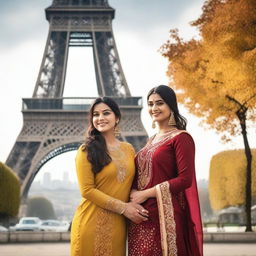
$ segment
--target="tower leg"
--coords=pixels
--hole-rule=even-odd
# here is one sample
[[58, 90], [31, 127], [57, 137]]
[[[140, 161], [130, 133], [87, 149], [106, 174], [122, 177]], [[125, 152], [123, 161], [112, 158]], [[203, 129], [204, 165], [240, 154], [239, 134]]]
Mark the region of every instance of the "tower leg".
[[55, 31], [51, 31], [48, 36], [48, 38], [41, 66], [33, 95], [33, 96], [38, 98], [42, 97], [46, 98], [47, 97], [51, 98], [56, 97], [62, 97], [64, 89], [65, 78], [68, 54], [69, 36], [69, 32]]

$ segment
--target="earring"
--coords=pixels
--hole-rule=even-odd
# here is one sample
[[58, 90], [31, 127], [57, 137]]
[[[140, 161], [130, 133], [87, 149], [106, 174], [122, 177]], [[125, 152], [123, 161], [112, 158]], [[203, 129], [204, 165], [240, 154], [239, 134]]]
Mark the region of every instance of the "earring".
[[172, 111], [168, 122], [169, 127], [170, 126], [176, 126], [176, 122], [175, 119], [174, 114]]
[[156, 127], [155, 121], [153, 121], [152, 124], [152, 128], [155, 129]]
[[114, 129], [114, 135], [117, 137], [119, 137], [121, 134], [119, 127], [116, 125]]

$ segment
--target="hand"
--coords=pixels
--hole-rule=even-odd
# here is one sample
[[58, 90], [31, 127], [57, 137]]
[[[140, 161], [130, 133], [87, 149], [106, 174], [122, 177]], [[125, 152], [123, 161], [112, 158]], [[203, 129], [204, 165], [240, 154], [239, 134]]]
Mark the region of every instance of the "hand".
[[140, 204], [146, 201], [148, 198], [147, 194], [147, 190], [138, 191], [136, 190], [132, 190], [131, 195], [130, 193], [130, 198], [131, 202], [134, 202]]
[[155, 187], [150, 188], [145, 190], [140, 191], [134, 190], [131, 191], [130, 198], [131, 201], [136, 203], [140, 204], [144, 202], [149, 198], [153, 198], [156, 197], [156, 191]]
[[148, 211], [142, 207], [142, 206], [138, 204], [133, 202], [130, 202], [126, 204], [126, 208], [123, 214], [124, 216], [128, 218], [132, 221], [137, 224], [141, 223], [143, 221], [147, 221], [148, 219]]

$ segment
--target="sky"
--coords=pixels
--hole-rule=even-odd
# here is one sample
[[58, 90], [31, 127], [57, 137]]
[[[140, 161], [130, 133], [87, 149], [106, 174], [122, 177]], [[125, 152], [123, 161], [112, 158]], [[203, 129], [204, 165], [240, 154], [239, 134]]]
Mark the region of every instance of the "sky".
[[[155, 132], [151, 127], [151, 121], [146, 109], [145, 97], [151, 88], [160, 84], [168, 84], [168, 77], [166, 76], [167, 60], [160, 55], [159, 48], [167, 41], [170, 29], [178, 28], [182, 37], [186, 40], [193, 38], [198, 38], [198, 32], [188, 24], [200, 16], [204, 0], [109, 0], [109, 4], [116, 10], [115, 17], [113, 21], [113, 29], [119, 55], [128, 85], [133, 96], [142, 96], [144, 101], [141, 119], [150, 137]], [[22, 98], [31, 97], [33, 92], [42, 59], [48, 32], [49, 26], [45, 16], [44, 9], [52, 4], [52, 0], [16, 0], [8, 1], [0, 0], [0, 25], [1, 29], [0, 42], [0, 161], [5, 162], [23, 125], [21, 109]], [[188, 120], [188, 130], [194, 138], [196, 146], [196, 166], [198, 179], [208, 179], [211, 156], [221, 151], [229, 149], [243, 148], [242, 136], [235, 138], [231, 143], [223, 144], [220, 140], [220, 136], [213, 130], [207, 130], [200, 125], [200, 120], [189, 113], [180, 105], [180, 111]], [[65, 87], [64, 96], [96, 96], [96, 87], [92, 70], [92, 59], [85, 63], [85, 59], [91, 59], [91, 50], [79, 49], [70, 49]], [[37, 175], [36, 180], [40, 179], [45, 171], [51, 172], [53, 178], [61, 179], [63, 171], [69, 171], [71, 180], [75, 180], [74, 162], [75, 152], [69, 152], [61, 155], [46, 163]], [[256, 147], [253, 136], [249, 130], [249, 140], [252, 147]], [[87, 82], [88, 86], [82, 86], [83, 81]], [[93, 95], [88, 95], [89, 90]]]

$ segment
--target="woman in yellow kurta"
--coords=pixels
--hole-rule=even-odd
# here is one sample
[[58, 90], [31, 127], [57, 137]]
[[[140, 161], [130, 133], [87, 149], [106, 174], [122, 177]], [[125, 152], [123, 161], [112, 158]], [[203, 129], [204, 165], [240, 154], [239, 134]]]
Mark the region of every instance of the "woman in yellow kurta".
[[76, 159], [76, 164], [77, 174], [82, 200], [76, 212], [72, 222], [71, 237], [71, 256], [124, 256], [126, 251], [126, 223], [125, 216], [136, 223], [147, 220], [147, 212], [143, 207], [136, 203], [128, 202], [131, 186], [135, 171], [134, 160], [134, 148], [128, 143], [117, 140], [114, 133], [121, 116], [118, 106], [112, 99], [105, 97], [101, 98], [97, 98], [90, 109], [90, 122], [86, 142], [79, 148]]

